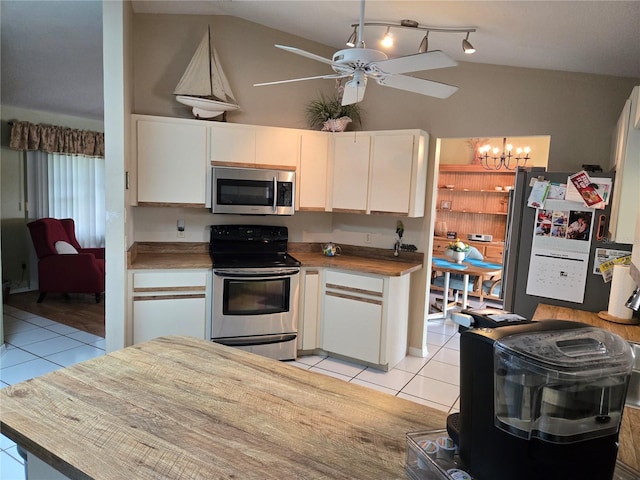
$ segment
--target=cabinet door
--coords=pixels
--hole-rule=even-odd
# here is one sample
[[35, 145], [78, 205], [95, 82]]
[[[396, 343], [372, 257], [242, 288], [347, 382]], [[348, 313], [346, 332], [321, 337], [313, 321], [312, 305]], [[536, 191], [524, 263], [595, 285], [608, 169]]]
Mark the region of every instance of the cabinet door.
[[265, 168], [284, 168], [289, 167], [293, 170], [297, 165], [300, 150], [299, 147], [300, 138], [299, 131], [294, 129], [270, 127], [256, 127], [256, 154], [255, 161], [256, 167]]
[[383, 355], [381, 351], [381, 341], [383, 318], [383, 298], [384, 282], [383, 277], [355, 274], [331, 270], [327, 270], [325, 277], [324, 302], [322, 317], [322, 343], [320, 348], [327, 351], [355, 359], [375, 364], [379, 364]]
[[318, 334], [321, 290], [320, 289], [320, 272], [316, 269], [305, 269], [301, 272], [302, 288], [301, 304], [299, 311], [301, 312], [299, 325], [300, 335], [300, 343], [298, 348], [301, 350], [311, 350], [319, 348], [319, 339]]
[[160, 336], [171, 335], [185, 335], [205, 339], [206, 300], [203, 294], [201, 298], [180, 297], [153, 299], [142, 297], [134, 299], [133, 310], [133, 343], [140, 343]]
[[377, 135], [373, 134], [372, 139], [370, 194], [369, 209], [371, 213], [389, 213], [407, 215], [409, 211], [413, 167], [414, 135], [410, 134], [388, 135]]
[[610, 240], [620, 243], [633, 243], [636, 229], [635, 221], [640, 210], [640, 192], [638, 188], [640, 177], [640, 130], [633, 128], [631, 115], [637, 103], [640, 103], [636, 89], [633, 96], [628, 99], [618, 122], [618, 138], [615, 165], [616, 169], [609, 227]]
[[301, 134], [300, 165], [298, 172], [297, 182], [298, 200], [298, 209], [310, 211], [325, 211], [328, 207], [327, 189], [329, 148], [329, 141], [330, 137], [327, 133], [317, 132], [304, 132]]
[[256, 128], [250, 125], [232, 124], [219, 124], [215, 123], [210, 126], [211, 132], [211, 161], [219, 165], [255, 165], [256, 155]]
[[207, 154], [207, 126], [189, 123], [137, 120], [137, 191], [138, 203], [178, 204], [192, 206], [206, 206], [206, 186], [208, 169]]
[[324, 302], [322, 349], [334, 353], [376, 364], [380, 363], [380, 345], [382, 310], [382, 301], [375, 301], [353, 297], [333, 292], [326, 292]]
[[335, 134], [334, 140], [332, 207], [333, 211], [344, 211], [354, 213], [366, 213], [367, 209], [369, 174], [370, 146], [370, 136], [357, 133]]

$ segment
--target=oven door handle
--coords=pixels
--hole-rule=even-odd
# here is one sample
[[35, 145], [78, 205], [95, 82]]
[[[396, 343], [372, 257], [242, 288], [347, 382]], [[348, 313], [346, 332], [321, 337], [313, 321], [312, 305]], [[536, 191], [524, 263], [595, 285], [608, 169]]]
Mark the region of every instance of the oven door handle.
[[293, 333], [289, 334], [279, 334], [255, 336], [233, 337], [217, 338], [213, 338], [212, 341], [224, 345], [237, 347], [242, 346], [266, 345], [291, 341], [296, 339], [297, 334]]
[[256, 269], [252, 270], [244, 269], [240, 270], [226, 269], [214, 269], [213, 271], [215, 275], [223, 277], [239, 278], [256, 277], [262, 278], [271, 277], [276, 277], [291, 276], [299, 274], [300, 268], [283, 268], [281, 269], [268, 270], [262, 269]]

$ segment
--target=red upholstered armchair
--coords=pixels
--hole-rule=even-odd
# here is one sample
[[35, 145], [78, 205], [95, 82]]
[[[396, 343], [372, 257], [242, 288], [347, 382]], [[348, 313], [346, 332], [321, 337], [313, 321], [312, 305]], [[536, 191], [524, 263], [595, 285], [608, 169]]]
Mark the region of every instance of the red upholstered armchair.
[[47, 293], [95, 293], [96, 303], [99, 303], [101, 294], [105, 289], [105, 253], [104, 248], [82, 248], [78, 243], [75, 236], [75, 227], [73, 219], [43, 218], [27, 224], [39, 260], [38, 264], [39, 286], [40, 295], [37, 301], [39, 303], [43, 301]]

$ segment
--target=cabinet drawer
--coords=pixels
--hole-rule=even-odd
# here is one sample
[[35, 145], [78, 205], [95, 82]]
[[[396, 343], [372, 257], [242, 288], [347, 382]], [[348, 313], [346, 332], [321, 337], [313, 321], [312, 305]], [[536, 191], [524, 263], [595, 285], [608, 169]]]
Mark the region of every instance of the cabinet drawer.
[[486, 246], [484, 254], [486, 258], [502, 263], [504, 248], [500, 246]]
[[432, 251], [435, 256], [443, 256], [451, 240], [434, 239], [433, 242], [433, 247]]
[[137, 272], [133, 274], [133, 287], [134, 291], [139, 291], [142, 289], [161, 289], [165, 290], [190, 289], [205, 290], [207, 283], [207, 271], [176, 272], [169, 271], [163, 272]]
[[330, 284], [339, 287], [345, 287], [345, 289], [355, 289], [369, 292], [382, 294], [384, 283], [382, 277], [373, 277], [346, 273], [329, 270], [326, 273], [326, 283], [328, 288]]

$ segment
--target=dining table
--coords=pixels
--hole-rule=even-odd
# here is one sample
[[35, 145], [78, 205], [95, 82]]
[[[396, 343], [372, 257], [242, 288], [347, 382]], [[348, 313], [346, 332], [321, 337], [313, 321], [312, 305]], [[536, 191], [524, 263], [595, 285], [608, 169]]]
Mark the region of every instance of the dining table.
[[447, 318], [449, 311], [458, 309], [457, 305], [449, 305], [449, 301], [450, 277], [452, 273], [462, 275], [463, 279], [462, 300], [461, 309], [468, 309], [468, 288], [471, 275], [480, 277], [480, 288], [482, 288], [482, 278], [500, 275], [502, 271], [503, 265], [498, 263], [477, 259], [466, 259], [459, 263], [449, 258], [441, 257], [432, 257], [432, 271], [442, 273], [444, 277], [442, 311], [428, 314], [428, 319]]

